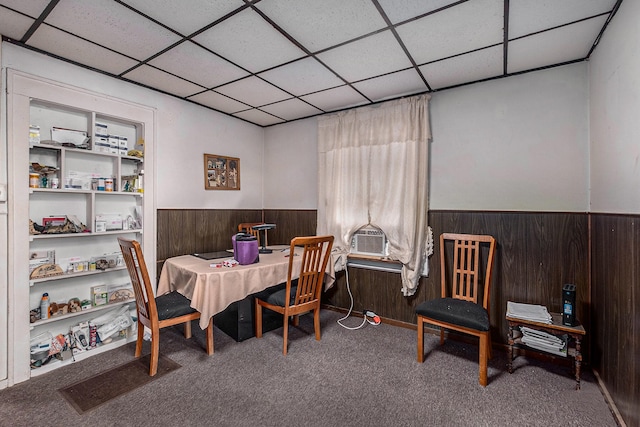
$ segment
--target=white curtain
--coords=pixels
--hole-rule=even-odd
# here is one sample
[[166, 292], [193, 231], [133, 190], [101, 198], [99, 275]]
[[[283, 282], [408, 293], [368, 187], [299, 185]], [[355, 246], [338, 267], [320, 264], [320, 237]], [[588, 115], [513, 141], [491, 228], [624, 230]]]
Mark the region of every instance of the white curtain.
[[430, 137], [428, 114], [429, 95], [423, 95], [360, 108], [322, 117], [318, 120], [319, 177], [318, 234], [334, 235], [334, 258], [336, 271], [344, 269], [352, 235], [357, 229], [369, 224], [381, 229], [387, 237], [389, 244], [389, 257], [402, 262], [402, 293], [407, 296], [414, 295], [428, 255], [429, 237], [427, 218], [428, 204], [428, 141]]

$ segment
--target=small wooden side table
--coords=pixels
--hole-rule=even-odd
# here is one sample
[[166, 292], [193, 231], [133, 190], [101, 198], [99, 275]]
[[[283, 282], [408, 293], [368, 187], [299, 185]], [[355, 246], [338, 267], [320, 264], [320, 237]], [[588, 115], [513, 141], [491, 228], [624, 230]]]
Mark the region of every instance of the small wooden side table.
[[[506, 316], [509, 328], [508, 335], [508, 342], [509, 346], [508, 357], [508, 372], [512, 374], [513, 370], [512, 362], [514, 358], [513, 353], [514, 345], [521, 345], [525, 346], [521, 341], [521, 333], [518, 328], [524, 326], [537, 330], [543, 331], [556, 336], [568, 335], [569, 341], [567, 344], [567, 355], [574, 357], [575, 366], [576, 390], [580, 390], [580, 369], [582, 360], [581, 347], [581, 339], [587, 334], [584, 328], [579, 322], [574, 326], [567, 326], [562, 324], [562, 313], [550, 313], [552, 317], [552, 323], [548, 324], [514, 318]], [[526, 346], [526, 348], [544, 352], [544, 350]], [[514, 336], [514, 332], [518, 332], [519, 336]], [[575, 345], [570, 346], [572, 340]]]

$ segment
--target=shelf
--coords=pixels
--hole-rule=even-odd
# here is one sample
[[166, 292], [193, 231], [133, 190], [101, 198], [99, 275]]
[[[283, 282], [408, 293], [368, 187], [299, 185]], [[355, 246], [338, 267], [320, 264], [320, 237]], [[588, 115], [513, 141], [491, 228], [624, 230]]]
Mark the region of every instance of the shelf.
[[35, 377], [52, 371], [66, 365], [83, 360], [87, 358], [119, 347], [136, 340], [135, 334], [133, 334], [129, 337], [125, 338], [119, 338], [90, 350], [86, 350], [75, 354], [72, 358], [64, 361], [54, 358], [45, 365], [40, 367], [31, 369], [31, 377]]
[[31, 286], [38, 285], [36, 284], [47, 282], [66, 279], [87, 276], [95, 275], [99, 274], [103, 274], [116, 271], [121, 271], [126, 269], [126, 267], [123, 266], [119, 267], [109, 268], [105, 270], [86, 271], [73, 273], [65, 273], [65, 274], [29, 280]]
[[129, 300], [108, 304], [101, 306], [95, 307], [85, 310], [79, 312], [69, 313], [65, 315], [60, 315], [30, 323], [30, 329], [32, 330], [36, 327], [55, 322], [65, 319], [67, 319], [101, 311], [113, 308], [133, 302], [135, 302], [135, 299], [131, 299]]
[[106, 235], [113, 235], [133, 233], [142, 233], [143, 229], [130, 229], [128, 230], [119, 230], [100, 232], [92, 232], [70, 233], [48, 234], [30, 235], [30, 241], [35, 240], [45, 239], [64, 238], [92, 237]]
[[124, 156], [119, 154], [113, 153], [107, 153], [90, 150], [59, 146], [61, 145], [45, 144], [30, 144], [29, 149], [42, 149], [56, 151], [62, 151], [92, 155], [105, 157], [118, 158], [138, 162], [144, 162], [144, 158], [133, 156]]
[[144, 193], [142, 192], [138, 192], [110, 191], [88, 190], [68, 188], [53, 189], [49, 188], [29, 188], [30, 194], [37, 193], [51, 193], [60, 194], [64, 193], [69, 194], [83, 194], [88, 195], [92, 194], [101, 195], [121, 195], [139, 197], [143, 197]]

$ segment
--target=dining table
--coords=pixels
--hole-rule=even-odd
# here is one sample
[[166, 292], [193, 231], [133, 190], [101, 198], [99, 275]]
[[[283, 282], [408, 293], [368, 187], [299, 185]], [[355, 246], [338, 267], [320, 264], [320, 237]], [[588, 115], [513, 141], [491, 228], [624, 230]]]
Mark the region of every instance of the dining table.
[[[168, 258], [162, 267], [156, 295], [162, 295], [175, 290], [192, 301], [190, 306], [201, 313], [199, 324], [202, 329], [206, 329], [210, 318], [224, 310], [234, 302], [242, 300], [248, 296], [287, 281], [290, 260], [292, 257], [292, 280], [298, 278], [301, 269], [303, 248], [297, 246], [291, 254], [289, 245], [274, 245], [269, 247], [272, 253], [260, 253], [258, 262], [246, 265], [234, 264], [233, 253], [229, 251], [229, 257], [208, 260], [192, 255], [184, 255]], [[325, 289], [331, 286], [335, 279], [334, 269], [330, 261], [325, 276]]]

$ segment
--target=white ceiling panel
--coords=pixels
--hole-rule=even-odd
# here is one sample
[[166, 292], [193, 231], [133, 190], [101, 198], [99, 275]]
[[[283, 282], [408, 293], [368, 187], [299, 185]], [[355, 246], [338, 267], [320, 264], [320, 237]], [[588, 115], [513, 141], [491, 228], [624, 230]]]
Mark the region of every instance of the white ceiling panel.
[[427, 91], [427, 87], [415, 69], [410, 69], [370, 79], [353, 84], [354, 87], [374, 102], [399, 96], [415, 93]]
[[213, 91], [206, 91], [199, 94], [187, 98], [192, 101], [212, 108], [225, 113], [233, 113], [251, 108], [247, 105], [220, 94]]
[[528, 0], [510, 0], [509, 13], [510, 17], [509, 32], [509, 39], [515, 38], [551, 28], [607, 12], [611, 10], [615, 4], [617, 0], [538, 0], [534, 1]]
[[264, 20], [255, 12], [251, 10], [244, 10], [194, 38], [195, 41], [252, 72], [259, 72], [286, 62], [303, 57], [305, 53], [293, 44]]
[[286, 99], [291, 98], [291, 95], [256, 77], [251, 77], [241, 80], [216, 88], [216, 91], [242, 102], [257, 107]]
[[305, 117], [321, 114], [322, 111], [296, 98], [291, 99], [276, 103], [261, 107], [262, 110], [286, 120], [293, 120]]
[[180, 75], [186, 79], [209, 88], [234, 80], [248, 76], [247, 72], [225, 60], [213, 54], [199, 46], [189, 41], [186, 41], [150, 61], [149, 64], [174, 74]]
[[136, 65], [137, 62], [127, 57], [94, 44], [90, 42], [59, 30], [48, 25], [41, 25], [29, 40], [27, 44], [42, 50], [58, 55], [63, 56], [68, 59], [90, 67], [106, 71], [112, 74], [118, 75]]
[[29, 30], [35, 19], [33, 19], [9, 10], [0, 8], [0, 30], [2, 35], [15, 39], [21, 39], [25, 32]]
[[[33, 18], [38, 18], [42, 12], [48, 4], [50, 0], [31, 0], [27, 1], [23, 0], [0, 0], [0, 5], [5, 6], [14, 10], [28, 15]], [[0, 8], [0, 14], [4, 14], [6, 12]], [[3, 28], [2, 34], [6, 35]]]
[[459, 0], [378, 0], [384, 11], [392, 23], [396, 24], [421, 15], [434, 11], [443, 7], [457, 2]]
[[241, 118], [250, 122], [258, 124], [262, 126], [266, 126], [281, 123], [285, 120], [278, 118], [266, 113], [259, 110], [254, 109], [233, 114], [235, 116]]
[[187, 97], [203, 90], [204, 88], [147, 65], [143, 65], [123, 75], [124, 78], [129, 79], [160, 90], [164, 92], [182, 97]]
[[384, 28], [386, 24], [378, 11], [370, 0], [270, 0], [257, 3], [257, 7], [271, 17], [282, 28], [311, 52], [315, 52]]
[[378, 75], [401, 70], [413, 66], [390, 30], [385, 31], [321, 53], [317, 57], [341, 76], [349, 81], [361, 80]]
[[22, 46], [150, 88], [264, 126], [405, 96], [498, 78], [588, 59], [597, 38], [615, 17], [622, 0], [223, 0], [0, 0], [0, 31], [6, 43]]
[[124, 0], [125, 3], [163, 24], [169, 27], [185, 36], [189, 35], [228, 14], [237, 8], [244, 5], [243, 0], [228, 0], [222, 1], [200, 0], [190, 0], [186, 3], [181, 1], [169, 0]]
[[427, 64], [419, 67], [432, 89], [439, 89], [461, 84], [477, 81], [502, 75], [503, 73], [503, 47], [500, 45], [447, 59]]
[[494, 44], [503, 42], [503, 27], [504, 5], [503, 0], [474, 0], [446, 9], [441, 12], [426, 17], [397, 27], [398, 32], [415, 61], [420, 64], [467, 52]]
[[335, 88], [300, 97], [302, 99], [322, 110], [327, 111], [335, 110], [360, 105], [366, 104], [367, 100], [355, 90], [348, 86], [344, 86]]
[[584, 59], [588, 53], [604, 23], [606, 16], [603, 16], [541, 33], [509, 42], [508, 72], [512, 73], [559, 63], [573, 60]]
[[301, 95], [342, 85], [345, 83], [328, 69], [314, 58], [308, 57], [288, 64], [259, 74], [260, 77], [295, 95]]
[[179, 40], [178, 36], [121, 5], [113, 1], [107, 0], [63, 0], [54, 9], [45, 20], [45, 22], [124, 54], [140, 60], [144, 60]]

